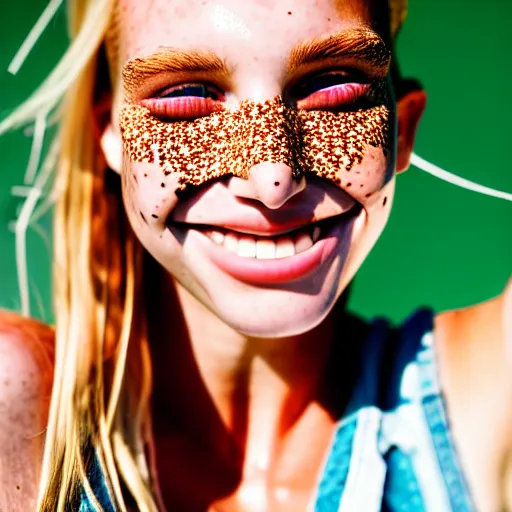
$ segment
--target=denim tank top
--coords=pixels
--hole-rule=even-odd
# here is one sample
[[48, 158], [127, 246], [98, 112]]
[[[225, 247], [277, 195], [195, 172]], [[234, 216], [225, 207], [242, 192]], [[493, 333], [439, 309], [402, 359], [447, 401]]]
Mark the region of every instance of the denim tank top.
[[[386, 320], [376, 319], [362, 351], [364, 363], [346, 413], [338, 424], [309, 510], [316, 512], [476, 512], [455, 449], [437, 373], [433, 329], [433, 312], [428, 309], [421, 309], [409, 317], [399, 330], [392, 330]], [[78, 512], [118, 512], [98, 460], [94, 458], [88, 474], [94, 500], [83, 490]]]

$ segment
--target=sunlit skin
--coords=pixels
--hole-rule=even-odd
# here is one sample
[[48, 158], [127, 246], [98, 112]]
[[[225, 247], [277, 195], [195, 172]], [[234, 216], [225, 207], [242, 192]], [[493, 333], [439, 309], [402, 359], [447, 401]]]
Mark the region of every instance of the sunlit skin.
[[[266, 162], [252, 168], [247, 179], [232, 177], [209, 182], [178, 200], [174, 191], [179, 185], [171, 173], [162, 188], [162, 169], [155, 164], [134, 162], [123, 155], [118, 113], [131, 101], [153, 102], [161, 91], [187, 83], [212, 84], [222, 94], [215, 97], [234, 110], [242, 100], [262, 102], [287, 93], [287, 85], [302, 80], [306, 75], [334, 70], [351, 71], [354, 67], [367, 77], [377, 72], [374, 62], [344, 60], [342, 50], [334, 61], [319, 59], [290, 73], [289, 57], [298, 46], [373, 25], [367, 2], [321, 0], [313, 2], [183, 2], [153, 1], [150, 9], [135, 0], [122, 0], [119, 22], [120, 51], [119, 68], [172, 48], [167, 59], [187, 60], [187, 54], [208, 53], [226, 64], [223, 70], [164, 72], [140, 81], [135, 88], [118, 74], [111, 126], [106, 130], [102, 145], [111, 167], [121, 173], [126, 210], [137, 237], [170, 274], [151, 305], [155, 380], [155, 441], [162, 499], [169, 509], [184, 507], [190, 510], [304, 510], [311, 501], [337, 419], [342, 413], [352, 381], [350, 366], [354, 348], [364, 334], [337, 313], [337, 322], [334, 328], [333, 307], [385, 227], [392, 202], [396, 176], [389, 176], [389, 168], [406, 169], [425, 97], [419, 92], [401, 100], [397, 125], [390, 115], [390, 133], [399, 132], [386, 149], [368, 147], [363, 160], [340, 185], [306, 176], [297, 182], [286, 165]], [[334, 217], [357, 207], [358, 215], [349, 220], [340, 219], [334, 232], [335, 250], [316, 270], [300, 278], [275, 285], [256, 285], [234, 278], [217, 265], [211, 253], [217, 249], [207, 237], [186, 225], [199, 224], [266, 236], [318, 220]], [[158, 206], [158, 217], [143, 218], [139, 213], [154, 211]], [[184, 223], [185, 230], [177, 233], [171, 223]], [[333, 339], [342, 350], [334, 352]]]
[[[369, 327], [345, 313], [344, 292], [382, 232], [391, 210], [397, 173], [406, 169], [425, 102], [423, 91], [410, 92], [395, 104], [390, 87], [388, 148], [367, 146], [362, 160], [349, 171], [342, 169], [340, 182], [306, 173], [294, 180], [291, 168], [282, 163], [261, 162], [249, 170], [247, 178], [225, 176], [177, 194], [178, 175], [165, 175], [158, 162], [139, 163], [128, 157], [119, 124], [122, 110], [131, 104], [144, 105], [160, 118], [173, 123], [172, 115], [187, 122], [218, 108], [236, 110], [242, 101], [262, 102], [284, 96], [308, 77], [336, 70], [346, 88], [331, 89], [335, 85], [296, 99], [297, 108], [323, 109], [331, 102], [341, 102], [346, 110], [367, 90], [365, 82], [388, 75], [376, 59], [347, 56], [342, 34], [371, 29], [384, 41], [390, 40], [378, 27], [368, 0], [221, 1], [177, 0], [119, 0], [117, 24], [112, 33], [120, 48], [110, 63], [115, 77], [110, 124], [102, 127], [101, 145], [109, 167], [121, 175], [126, 212], [137, 237], [164, 270], [145, 275], [152, 291], [146, 300], [154, 376], [153, 419], [156, 475], [162, 510], [213, 511], [303, 511], [311, 505], [335, 429], [352, 391], [358, 347]], [[500, 478], [510, 446], [511, 402], [510, 370], [504, 363], [505, 333], [512, 330], [502, 325], [503, 311], [512, 309], [512, 293], [466, 311], [437, 316], [436, 325], [440, 372], [464, 469], [480, 511], [500, 510], [503, 492]], [[204, 230], [214, 228], [274, 239], [280, 234], [329, 218], [331, 224], [325, 256], [289, 280], [270, 282], [263, 261], [258, 279], [238, 279], [234, 274], [247, 263], [206, 237]], [[295, 51], [333, 37], [337, 44], [334, 58], [316, 58], [301, 67], [289, 66]], [[35, 378], [29, 400], [15, 400], [27, 410], [40, 413], [47, 389]], [[142, 59], [152, 59], [159, 58], [159, 71], [128, 80], [126, 70]], [[191, 96], [162, 103], [162, 96], [187, 84], [198, 85]], [[34, 499], [36, 486], [32, 486], [18, 509], [7, 500], [7, 510], [27, 510]], [[40, 460], [40, 448], [26, 447], [15, 458]], [[19, 355], [14, 359], [18, 375], [33, 368]], [[198, 63], [198, 55], [209, 55], [209, 64], [194, 72], [189, 63]], [[33, 468], [25, 473], [32, 482]]]
[[[161, 187], [162, 171], [154, 165], [140, 164], [123, 159], [124, 196], [129, 217], [138, 237], [153, 256], [190, 292], [229, 326], [244, 334], [261, 337], [279, 337], [305, 333], [323, 320], [360, 265], [380, 234], [386, 222], [392, 201], [394, 181], [385, 182], [388, 161], [382, 149], [369, 148], [362, 163], [351, 171], [352, 177], [341, 190], [324, 180], [293, 180], [289, 167], [264, 162], [252, 169], [247, 181], [238, 177], [206, 184], [204, 189], [178, 204], [172, 175], [165, 180], [166, 188]], [[141, 13], [139, 4], [125, 3], [120, 23], [122, 33], [126, 27], [134, 27], [121, 37], [124, 42], [119, 60], [128, 61], [137, 57], [148, 57], [163, 47], [188, 51], [210, 52], [219, 58], [231, 72], [210, 72], [198, 79], [195, 73], [168, 74], [158, 79], [159, 87], [194, 82], [212, 83], [235, 103], [245, 100], [264, 101], [286, 92], [286, 84], [299, 80], [310, 72], [318, 73], [338, 69], [349, 71], [347, 62], [340, 58], [336, 61], [316, 62], [289, 75], [288, 58], [299, 44], [370, 25], [371, 17], [353, 18], [354, 6], [337, 8], [329, 2], [313, 3], [300, 10], [278, 4], [272, 6], [254, 3], [244, 7], [225, 3], [179, 3], [168, 9], [156, 2], [150, 12]], [[227, 227], [237, 221], [239, 231], [265, 235], [290, 229], [290, 224], [302, 225], [338, 215], [355, 206], [352, 196], [364, 207], [339, 237], [337, 249], [329, 261], [309, 276], [277, 287], [247, 285], [219, 270], [208, 255], [211, 243], [194, 230], [188, 230], [185, 240], [178, 240], [165, 224], [169, 219], [185, 223]], [[143, 83], [130, 94], [145, 99], [157, 79], [153, 77], [149, 84]], [[121, 81], [116, 100], [117, 114], [127, 101]], [[145, 27], [155, 25], [150, 35], [133, 22], [140, 16], [148, 17]], [[139, 212], [154, 212], [158, 207], [158, 220], [146, 214], [146, 224]], [[270, 40], [267, 35], [272, 25], [279, 35]], [[367, 69], [368, 64], [361, 59], [358, 69]], [[172, 26], [171, 20], [180, 20], [178, 28]], [[389, 159], [394, 160], [394, 151], [390, 148]], [[278, 30], [284, 22], [287, 31]]]
[[[230, 507], [248, 510], [304, 510], [312, 497], [333, 430], [346, 397], [344, 388], [327, 392], [324, 387], [335, 388], [327, 364], [334, 335], [348, 345], [356, 343], [357, 335], [334, 331], [329, 313], [382, 231], [392, 203], [394, 178], [386, 180], [388, 167], [395, 162], [394, 139], [386, 150], [369, 147], [361, 164], [352, 169], [351, 186], [340, 188], [326, 180], [306, 178], [294, 182], [289, 166], [265, 162], [251, 169], [248, 180], [232, 177], [204, 184], [199, 191], [178, 202], [171, 174], [162, 189], [162, 171], [155, 165], [122, 160], [123, 187], [126, 209], [135, 232], [147, 249], [171, 274], [177, 295], [176, 303], [160, 296], [157, 304], [169, 327], [178, 325], [180, 308], [185, 320], [184, 332], [173, 327], [172, 341], [159, 331], [155, 349], [155, 370], [157, 406], [155, 413], [165, 417], [171, 410], [181, 418], [179, 426], [157, 421], [157, 445], [160, 486], [167, 507]], [[363, 60], [355, 63], [343, 59], [316, 61], [290, 75], [288, 69], [289, 56], [297, 46], [372, 24], [371, 16], [354, 1], [336, 5], [329, 1], [295, 3], [172, 2], [157, 0], [149, 11], [137, 1], [123, 1], [120, 26], [122, 44], [119, 60], [127, 63], [138, 57], [149, 57], [163, 47], [184, 52], [209, 52], [225, 62], [231, 74], [208, 73], [199, 80], [217, 86], [235, 107], [241, 100], [264, 101], [286, 93], [286, 85], [309, 74], [339, 69], [347, 72], [352, 64], [372, 76], [371, 64]], [[191, 229], [181, 239], [165, 226], [168, 217], [179, 222], [226, 227], [267, 236], [300, 225], [339, 215], [360, 205], [360, 213], [350, 221], [339, 221], [335, 252], [317, 271], [288, 283], [270, 286], [248, 284], [232, 277], [211, 261], [212, 241]], [[132, 95], [146, 100], [158, 81], [158, 90], [199, 79], [193, 73], [161, 76], [126, 93], [126, 83], [118, 83], [111, 133], [104, 145], [113, 162], [120, 157], [109, 154], [108, 139], [113, 138], [111, 154], [122, 145], [116, 117]], [[187, 355], [193, 358], [202, 381], [195, 392], [193, 371], [185, 372]], [[156, 203], [159, 207], [159, 218], [141, 219], [140, 211], [153, 211]], [[200, 454], [194, 448], [199, 437], [204, 444]], [[335, 373], [347, 373], [340, 359]], [[175, 389], [189, 390], [184, 398], [176, 395]], [[179, 367], [171, 370], [170, 361], [181, 361]], [[175, 341], [181, 335], [186, 336], [186, 344]], [[179, 466], [180, 479], [173, 478]]]

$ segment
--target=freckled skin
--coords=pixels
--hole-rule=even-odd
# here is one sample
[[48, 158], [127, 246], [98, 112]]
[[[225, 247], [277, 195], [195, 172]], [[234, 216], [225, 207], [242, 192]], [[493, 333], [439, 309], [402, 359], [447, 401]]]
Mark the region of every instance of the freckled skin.
[[53, 333], [51, 329], [25, 318], [21, 320], [11, 313], [0, 310], [0, 510], [11, 511], [35, 510], [38, 477], [47, 421], [48, 403], [51, 392], [53, 373]]
[[310, 172], [344, 189], [345, 174], [362, 162], [368, 145], [384, 150], [388, 148], [390, 115], [389, 109], [385, 105], [351, 112], [310, 111], [287, 107], [280, 98], [263, 103], [245, 102], [236, 112], [216, 112], [193, 121], [165, 122], [155, 118], [147, 108], [137, 105], [130, 105], [121, 111], [120, 126], [125, 149], [130, 159], [136, 162], [157, 163], [165, 174], [178, 173], [181, 189], [187, 184], [197, 185], [230, 174], [247, 180], [251, 168], [263, 162], [283, 163], [289, 166], [295, 180]]
[[[165, 124], [124, 94], [121, 86], [115, 96], [113, 124], [124, 147], [123, 174], [135, 174], [139, 181], [123, 179], [123, 194], [128, 215], [136, 234], [149, 252], [190, 292], [225, 322], [241, 332], [264, 336], [277, 336], [303, 332], [318, 324], [328, 313], [373, 246], [387, 221], [390, 208], [382, 208], [383, 197], [393, 195], [396, 154], [394, 102], [383, 97], [366, 110], [338, 113], [287, 108], [277, 116], [296, 118], [303, 134], [272, 122], [284, 93], [283, 84], [297, 78], [286, 75], [288, 57], [295, 46], [309, 40], [372, 26], [369, 10], [358, 11], [359, 2], [338, 3], [327, 0], [308, 2], [298, 9], [283, 1], [269, 3], [222, 1], [222, 13], [228, 12], [238, 22], [229, 27], [219, 21], [216, 2], [172, 2], [155, 0], [149, 10], [135, 0], [122, 0], [118, 11], [120, 64], [151, 54], [164, 47], [213, 53], [234, 70], [227, 87], [238, 107], [191, 121]], [[350, 240], [340, 241], [340, 253], [326, 273], [320, 287], [314, 276], [294, 284], [293, 289], [256, 287], [235, 280], [212, 266], [201, 247], [199, 238], [192, 233], [184, 240], [178, 240], [166, 226], [179, 213], [180, 222], [210, 224], [213, 213], [221, 211], [233, 217], [280, 215], [280, 210], [268, 210], [266, 198], [298, 187], [299, 182], [307, 185], [298, 197], [284, 205], [288, 210], [291, 203], [312, 221], [341, 214], [349, 197], [361, 204], [361, 210], [350, 231]], [[209, 124], [214, 120], [232, 121], [235, 115], [241, 116], [237, 127], [246, 130], [242, 136], [223, 135]], [[196, 80], [186, 75], [160, 83], [162, 87]], [[250, 142], [259, 132], [273, 135], [268, 144]], [[180, 199], [177, 193], [185, 184], [191, 193]], [[251, 108], [261, 109], [252, 122], [247, 116]], [[178, 154], [187, 150], [193, 153], [192, 157]], [[269, 107], [266, 116], [260, 111], [265, 105]], [[267, 34], [275, 32], [279, 37], [269, 38]], [[196, 185], [201, 194], [193, 194]], [[242, 147], [248, 150], [240, 157]]]

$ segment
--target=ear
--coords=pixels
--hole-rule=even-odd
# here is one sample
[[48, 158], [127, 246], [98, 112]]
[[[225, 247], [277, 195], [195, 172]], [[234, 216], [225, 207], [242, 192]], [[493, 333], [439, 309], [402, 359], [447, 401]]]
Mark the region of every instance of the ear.
[[408, 169], [410, 164], [410, 159], [414, 145], [416, 133], [419, 123], [426, 106], [426, 94], [424, 90], [414, 90], [405, 94], [399, 99], [397, 104], [398, 126], [397, 165], [396, 172], [399, 173]]
[[112, 122], [112, 95], [110, 94], [101, 99], [95, 106], [93, 110], [93, 124], [97, 139], [101, 148], [108, 167], [118, 173], [121, 173], [122, 161], [122, 145], [120, 133], [115, 128]]
[[122, 163], [122, 146], [121, 137], [118, 131], [114, 129], [112, 122], [109, 122], [102, 133], [100, 140], [100, 144], [108, 166], [114, 171], [119, 174], [121, 173]]

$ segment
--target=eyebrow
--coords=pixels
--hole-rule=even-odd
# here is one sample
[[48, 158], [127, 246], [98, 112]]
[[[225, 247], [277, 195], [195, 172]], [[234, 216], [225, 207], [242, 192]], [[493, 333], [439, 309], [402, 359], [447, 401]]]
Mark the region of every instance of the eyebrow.
[[315, 39], [298, 45], [292, 50], [288, 62], [288, 72], [292, 73], [302, 66], [306, 66], [320, 61], [339, 60], [350, 63], [355, 62], [370, 69], [372, 74], [379, 78], [384, 78], [388, 73], [391, 60], [391, 52], [381, 37], [375, 32], [368, 28], [353, 28], [327, 37]]
[[[383, 78], [387, 75], [391, 59], [391, 53], [381, 37], [375, 32], [368, 28], [353, 28], [327, 37], [315, 39], [301, 43], [292, 50], [288, 60], [288, 73], [292, 73], [301, 67], [323, 61], [333, 61], [356, 62], [371, 69], [372, 74], [379, 78]], [[130, 60], [123, 66], [122, 75], [125, 90], [129, 96], [136, 96], [137, 90], [153, 77], [165, 73], [193, 72], [218, 73], [226, 76], [230, 74], [230, 70], [226, 63], [212, 52], [186, 51], [170, 48], [164, 48], [146, 57], [137, 57]]]
[[184, 51], [171, 48], [164, 48], [154, 53], [147, 57], [137, 57], [130, 60], [123, 66], [122, 72], [122, 76], [126, 92], [130, 95], [134, 95], [138, 88], [153, 77], [163, 73], [196, 72], [215, 72], [225, 74], [229, 74], [229, 70], [225, 62], [212, 53], [206, 53], [194, 51]]

